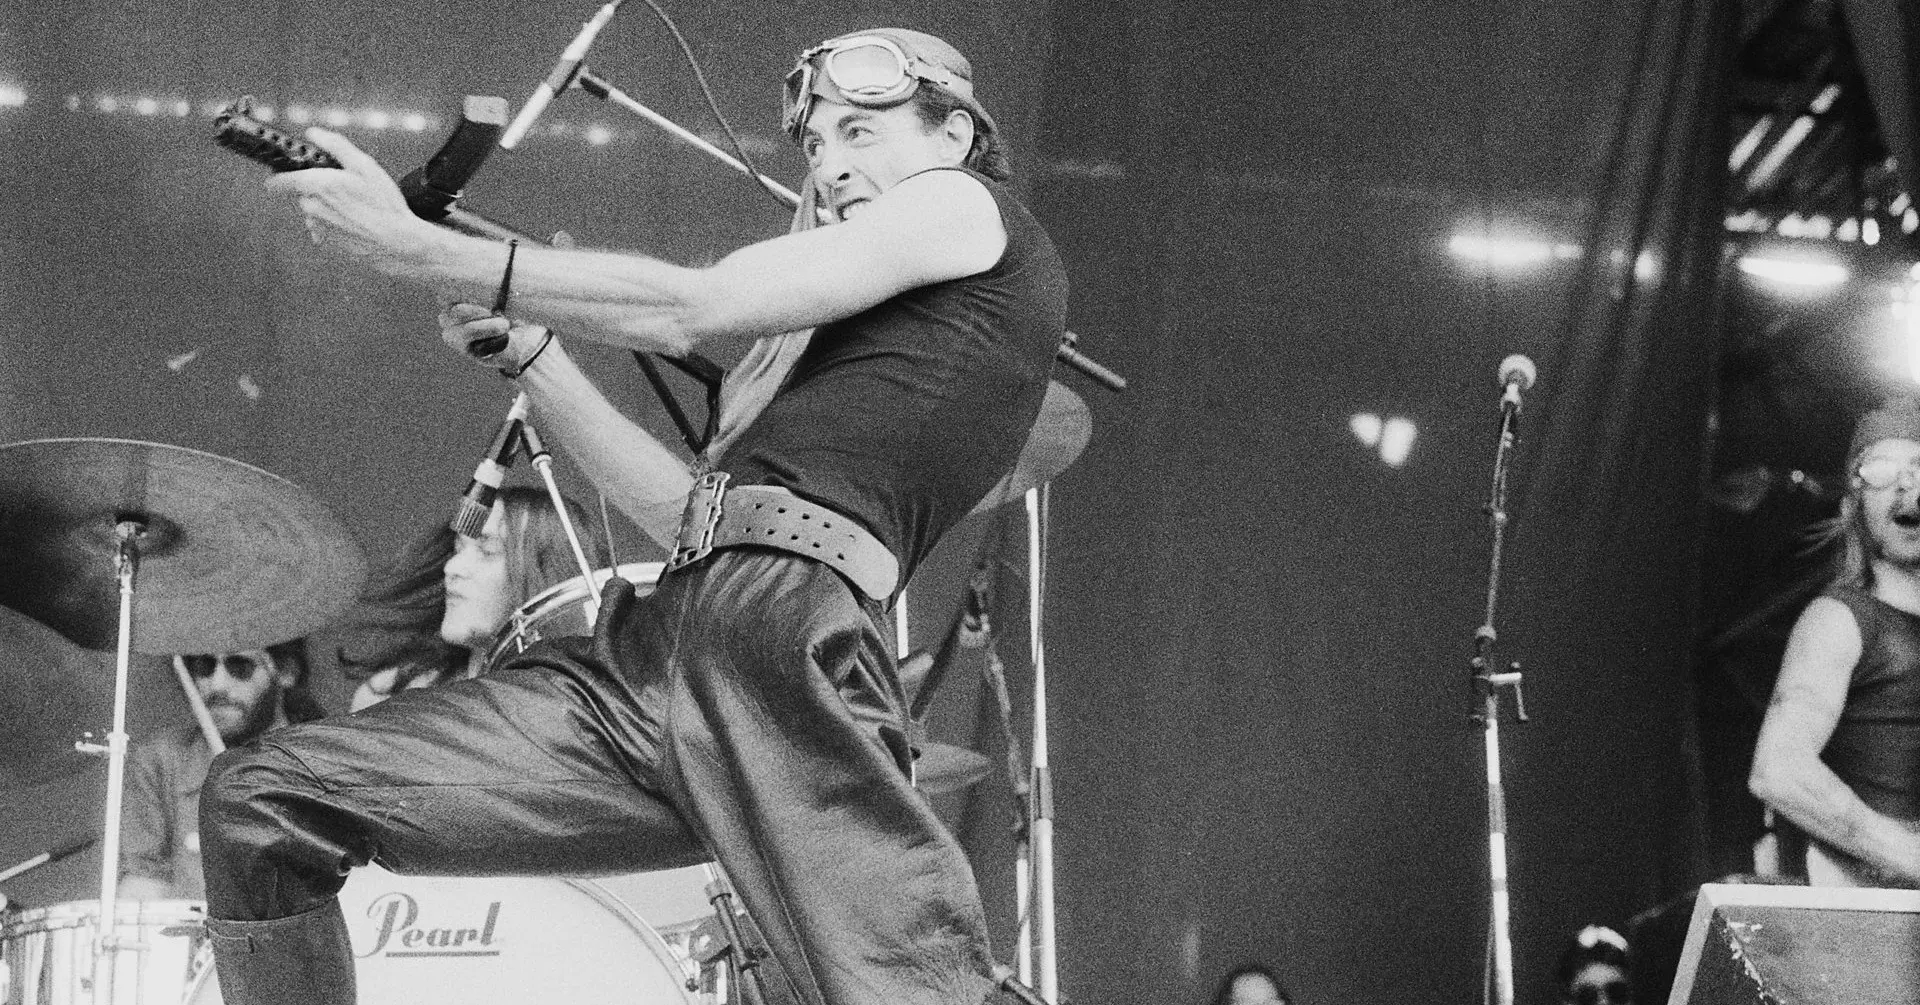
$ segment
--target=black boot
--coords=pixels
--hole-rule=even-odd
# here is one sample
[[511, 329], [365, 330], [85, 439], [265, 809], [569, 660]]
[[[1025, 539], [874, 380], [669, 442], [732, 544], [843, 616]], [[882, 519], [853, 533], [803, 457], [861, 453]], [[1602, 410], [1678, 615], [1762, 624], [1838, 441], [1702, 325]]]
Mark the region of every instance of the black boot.
[[286, 918], [264, 921], [207, 920], [207, 928], [215, 954], [222, 1001], [228, 1005], [356, 1005], [354, 958], [344, 918], [337, 900], [329, 900], [321, 907]]

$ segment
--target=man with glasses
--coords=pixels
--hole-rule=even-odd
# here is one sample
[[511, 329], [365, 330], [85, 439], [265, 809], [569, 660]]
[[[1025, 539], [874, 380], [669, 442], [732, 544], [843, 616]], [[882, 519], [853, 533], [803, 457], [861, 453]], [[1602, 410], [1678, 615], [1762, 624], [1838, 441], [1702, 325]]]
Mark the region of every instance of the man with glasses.
[[1850, 483], [1835, 529], [1842, 545], [1835, 580], [1804, 611], [1793, 629], [1755, 751], [1750, 787], [1754, 794], [1810, 838], [1807, 867], [1810, 883], [1833, 886], [1920, 886], [1920, 408], [1901, 400], [1872, 411], [1858, 423], [1848, 455]]
[[[514, 379], [533, 401], [533, 422], [672, 557], [650, 597], [610, 586], [593, 639], [543, 643], [503, 669], [444, 687], [406, 692], [348, 717], [290, 729], [217, 761], [204, 804], [210, 934], [227, 1003], [333, 1005], [354, 1001], [350, 947], [335, 895], [347, 869], [373, 860], [395, 872], [608, 873], [670, 868], [718, 858], [791, 985], [767, 990], [805, 1005], [979, 1005], [993, 974], [980, 901], [966, 856], [911, 782], [906, 699], [886, 629], [888, 604], [928, 552], [1011, 469], [1037, 418], [1066, 319], [1065, 269], [1045, 232], [1008, 189], [997, 127], [975, 94], [971, 64], [948, 43], [925, 33], [887, 28], [838, 37], [806, 51], [786, 80], [782, 126], [810, 166], [800, 224], [829, 222], [747, 246], [704, 268], [682, 268], [644, 255], [502, 244], [454, 234], [413, 218], [386, 172], [336, 133], [308, 130], [344, 167], [276, 175], [268, 187], [296, 196], [313, 239], [378, 270], [432, 287], [447, 299], [443, 340]], [[692, 466], [619, 412], [568, 357], [562, 338], [669, 353], [746, 348], [722, 392], [718, 440]]]
[[[140, 740], [129, 752], [123, 822], [121, 895], [129, 899], [205, 899], [200, 852], [198, 809], [200, 791], [215, 752], [198, 724], [183, 725]], [[325, 713], [303, 687], [306, 673], [305, 640], [294, 640], [256, 650], [214, 655], [181, 655], [174, 658], [192, 680], [225, 747], [244, 743], [274, 727], [317, 719]]]

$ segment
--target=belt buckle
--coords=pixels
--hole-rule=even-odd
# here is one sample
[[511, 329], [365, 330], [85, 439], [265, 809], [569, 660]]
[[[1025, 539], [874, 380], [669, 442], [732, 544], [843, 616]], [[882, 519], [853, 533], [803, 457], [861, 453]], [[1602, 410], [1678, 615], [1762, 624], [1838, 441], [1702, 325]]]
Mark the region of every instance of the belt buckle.
[[707, 472], [696, 479], [689, 493], [673, 552], [664, 566], [664, 572], [673, 572], [698, 562], [712, 552], [715, 533], [721, 518], [730, 475], [725, 472]]

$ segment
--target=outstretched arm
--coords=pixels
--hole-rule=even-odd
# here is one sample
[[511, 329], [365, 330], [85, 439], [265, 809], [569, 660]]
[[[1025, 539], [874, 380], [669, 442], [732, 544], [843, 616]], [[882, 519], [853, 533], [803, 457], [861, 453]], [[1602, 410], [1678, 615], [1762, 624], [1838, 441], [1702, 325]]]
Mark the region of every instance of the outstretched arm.
[[[1006, 236], [994, 198], [976, 179], [957, 171], [933, 171], [906, 178], [845, 223], [786, 235], [747, 246], [706, 268], [685, 268], [637, 254], [538, 247], [522, 248], [514, 266], [515, 316], [625, 348], [681, 353], [708, 341], [751, 338], [807, 328], [852, 315], [908, 289], [991, 269], [1005, 248]], [[432, 286], [450, 301], [488, 302], [501, 278], [507, 251], [500, 243], [461, 235], [419, 220], [408, 211], [396, 185], [373, 159], [336, 134], [315, 128], [307, 136], [342, 162], [341, 169], [315, 169], [276, 175], [266, 184], [296, 196], [316, 241], [364, 259], [376, 269]]]
[[1749, 786], [1754, 795], [1778, 810], [1813, 837], [1907, 883], [1920, 880], [1920, 837], [1897, 821], [1868, 807], [1820, 758], [1844, 710], [1852, 672], [1862, 653], [1861, 634], [1850, 610], [1836, 599], [1816, 598], [1795, 624], [1755, 751]]

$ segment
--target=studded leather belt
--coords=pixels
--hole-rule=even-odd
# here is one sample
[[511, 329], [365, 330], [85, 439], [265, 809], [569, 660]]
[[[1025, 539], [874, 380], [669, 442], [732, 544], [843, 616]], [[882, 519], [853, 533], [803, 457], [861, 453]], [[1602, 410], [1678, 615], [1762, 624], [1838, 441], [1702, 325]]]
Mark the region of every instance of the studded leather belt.
[[886, 601], [898, 583], [899, 567], [896, 557], [861, 525], [838, 512], [779, 489], [762, 486], [730, 486], [727, 472], [709, 472], [696, 480], [688, 498], [673, 553], [663, 570], [670, 573], [698, 562], [716, 550], [747, 545], [771, 548], [811, 558], [831, 567], [874, 600]]

